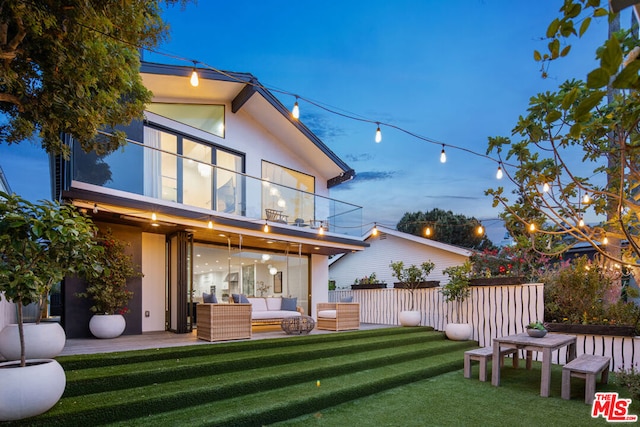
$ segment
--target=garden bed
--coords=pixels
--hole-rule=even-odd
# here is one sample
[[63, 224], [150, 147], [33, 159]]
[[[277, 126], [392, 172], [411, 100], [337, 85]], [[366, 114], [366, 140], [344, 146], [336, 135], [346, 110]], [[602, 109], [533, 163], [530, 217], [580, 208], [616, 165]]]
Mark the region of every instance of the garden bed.
[[581, 324], [555, 323], [546, 323], [545, 328], [550, 332], [559, 332], [575, 334], [592, 335], [619, 336], [636, 336], [635, 327], [631, 326], [609, 325]]
[[474, 278], [470, 279], [470, 286], [490, 286], [513, 285], [517, 285], [525, 283], [525, 277], [519, 276], [507, 276], [503, 277]]
[[[434, 280], [430, 281], [426, 281], [420, 282], [420, 284], [415, 288], [431, 288], [438, 287], [440, 283], [440, 281]], [[396, 282], [394, 284], [394, 288], [399, 289], [406, 289], [406, 287], [404, 283]]]

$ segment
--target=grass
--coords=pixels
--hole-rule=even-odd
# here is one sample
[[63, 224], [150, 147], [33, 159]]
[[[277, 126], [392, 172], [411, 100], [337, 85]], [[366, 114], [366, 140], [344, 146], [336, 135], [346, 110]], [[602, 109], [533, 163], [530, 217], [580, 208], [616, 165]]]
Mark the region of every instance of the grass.
[[[590, 407], [584, 404], [584, 389], [579, 380], [574, 380], [572, 401], [560, 400], [560, 366], [553, 367], [551, 398], [539, 397], [540, 365], [535, 363], [533, 370], [503, 368], [501, 388], [477, 381], [477, 364], [474, 368], [475, 379], [464, 379], [462, 373], [463, 352], [475, 346], [475, 342], [451, 342], [429, 328], [390, 328], [384, 329], [343, 333], [92, 355], [58, 357], [67, 375], [67, 387], [61, 401], [47, 413], [28, 420], [28, 425], [191, 425], [320, 425], [325, 426], [366, 425], [550, 425], [577, 426], [605, 424], [604, 419], [590, 419]], [[625, 392], [610, 384], [597, 389]], [[631, 413], [640, 414], [640, 408], [635, 401]]]

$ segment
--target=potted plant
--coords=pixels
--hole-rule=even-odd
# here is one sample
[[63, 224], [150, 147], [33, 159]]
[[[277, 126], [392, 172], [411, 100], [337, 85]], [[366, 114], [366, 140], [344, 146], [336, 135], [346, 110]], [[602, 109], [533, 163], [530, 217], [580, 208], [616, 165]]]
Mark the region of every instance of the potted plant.
[[377, 279], [375, 271], [368, 276], [363, 276], [365, 277], [355, 279], [354, 284], [351, 285], [352, 290], [361, 289], [373, 289], [386, 288], [386, 283], [381, 282]]
[[86, 277], [87, 283], [86, 291], [76, 295], [80, 297], [91, 298], [93, 303], [90, 309], [94, 314], [90, 320], [89, 327], [92, 334], [98, 338], [113, 338], [122, 334], [126, 326], [126, 322], [123, 315], [129, 312], [127, 305], [134, 293], [126, 288], [128, 279], [143, 276], [133, 262], [131, 256], [126, 253], [126, 244], [113, 237], [110, 231], [98, 239], [98, 244], [102, 249], [102, 254], [99, 260], [100, 271]]
[[22, 309], [24, 305], [41, 301], [49, 292], [54, 283], [58, 283], [67, 275], [87, 272], [95, 267], [95, 227], [91, 220], [80, 213], [72, 206], [60, 205], [54, 202], [44, 201], [39, 204], [30, 203], [19, 196], [0, 192], [0, 295], [17, 305], [17, 334], [2, 334], [6, 341], [0, 349], [6, 356], [9, 346], [20, 344], [20, 361], [0, 363], [0, 420], [13, 420], [33, 416], [47, 411], [58, 401], [64, 391], [66, 380], [62, 367], [55, 360], [48, 358], [32, 359], [30, 355], [33, 344], [30, 334], [32, 327], [25, 328]]
[[535, 321], [530, 323], [526, 326], [526, 331], [529, 336], [539, 338], [544, 337], [547, 333], [547, 331], [544, 325], [544, 324], [539, 321]]
[[409, 310], [400, 311], [399, 320], [403, 326], [416, 326], [420, 324], [421, 318], [421, 312], [414, 310], [414, 292], [421, 283], [425, 281], [427, 277], [435, 267], [434, 263], [430, 261], [423, 262], [420, 267], [413, 265], [405, 268], [403, 261], [399, 261], [390, 263], [392, 274], [409, 292]]
[[440, 290], [444, 298], [446, 303], [453, 302], [456, 322], [449, 322], [445, 327], [445, 333], [448, 338], [452, 340], [469, 340], [473, 331], [471, 325], [467, 323], [461, 323], [461, 318], [462, 304], [470, 294], [470, 276], [472, 269], [472, 264], [468, 261], [461, 265], [449, 267], [442, 272], [450, 278], [448, 283], [443, 286]]

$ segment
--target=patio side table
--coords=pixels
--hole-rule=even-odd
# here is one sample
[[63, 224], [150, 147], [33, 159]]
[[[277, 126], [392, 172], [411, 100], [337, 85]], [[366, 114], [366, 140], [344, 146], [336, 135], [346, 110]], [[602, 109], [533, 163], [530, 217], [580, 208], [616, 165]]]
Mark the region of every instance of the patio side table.
[[284, 318], [281, 323], [281, 327], [284, 332], [288, 335], [300, 335], [307, 334], [315, 328], [315, 322], [313, 318], [305, 315], [295, 316]]

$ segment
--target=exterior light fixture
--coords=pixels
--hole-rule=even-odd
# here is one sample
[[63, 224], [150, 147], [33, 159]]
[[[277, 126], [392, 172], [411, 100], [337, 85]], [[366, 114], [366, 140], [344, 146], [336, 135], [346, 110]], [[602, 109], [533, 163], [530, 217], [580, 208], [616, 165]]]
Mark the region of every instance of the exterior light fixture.
[[550, 187], [548, 183], [546, 181], [543, 185], [543, 192], [545, 192], [545, 193], [550, 191]]
[[299, 119], [299, 111], [298, 96], [296, 96], [296, 100], [293, 107], [292, 111], [292, 115], [295, 119]]
[[267, 222], [265, 220], [265, 223], [263, 229], [264, 232], [267, 233], [269, 232], [269, 227]]
[[580, 227], [584, 227], [585, 225], [585, 223], [583, 219], [584, 218], [580, 218], [579, 223], [578, 221], [578, 226]]
[[445, 164], [447, 159], [445, 151], [445, 146], [446, 145], [442, 144], [442, 148], [440, 156], [440, 162]]
[[208, 222], [208, 227], [209, 229], [213, 229], [213, 222], [214, 221], [210, 220]]
[[95, 214], [99, 213], [98, 212], [98, 207], [97, 202], [95, 205], [94, 203], [93, 212]]
[[501, 163], [499, 163], [498, 169], [496, 174], [496, 178], [498, 179], [502, 179], [503, 177], [503, 171], [501, 167]]
[[426, 227], [425, 231], [424, 233], [426, 237], [430, 237], [432, 233], [432, 231], [430, 227]]
[[589, 193], [585, 193], [582, 200], [583, 202], [583, 203], [587, 204], [590, 203], [591, 199], [589, 195], [587, 194]]
[[190, 80], [190, 82], [193, 87], [197, 87], [199, 84], [199, 79], [196, 67], [197, 61], [192, 61], [194, 62], [194, 66], [192, 72]]
[[536, 230], [536, 228], [535, 223], [531, 223], [529, 226], [529, 231], [531, 232], [535, 232]]
[[324, 227], [322, 222], [321, 221], [320, 227], [318, 229], [318, 235], [324, 235]]
[[378, 231], [376, 223], [374, 223], [374, 226], [372, 230], [372, 234], [373, 236], [377, 236], [378, 235]]
[[603, 245], [607, 245], [608, 243], [608, 238], [605, 236], [603, 239], [602, 243]]
[[153, 212], [151, 216], [152, 221], [156, 221], [157, 220], [157, 216], [155, 212]]
[[375, 135], [375, 141], [376, 143], [380, 143], [382, 140], [381, 130], [379, 124], [380, 123], [376, 123], [377, 125], [377, 129]]
[[484, 233], [484, 229], [482, 225], [479, 225], [476, 230], [478, 235], [483, 235]]

